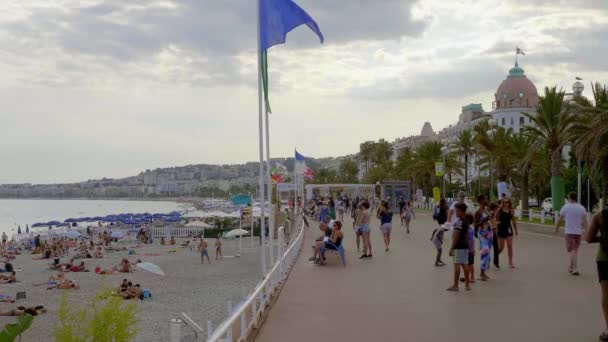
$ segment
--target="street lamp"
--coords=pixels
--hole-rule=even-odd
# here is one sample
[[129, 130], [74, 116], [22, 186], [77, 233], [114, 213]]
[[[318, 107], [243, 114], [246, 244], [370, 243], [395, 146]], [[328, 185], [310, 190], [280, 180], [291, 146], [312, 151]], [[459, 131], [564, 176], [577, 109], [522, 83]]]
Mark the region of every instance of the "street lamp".
[[[492, 157], [491, 155], [489, 159], [489, 163], [490, 183], [491, 181], [490, 188], [490, 200], [494, 199], [493, 198], [493, 178], [492, 161]], [[488, 124], [491, 129], [488, 131], [488, 135], [491, 131], [492, 135], [494, 141], [495, 139], [495, 128], [497, 125], [497, 120], [494, 118], [492, 118], [488, 120]]]
[[441, 142], [443, 146], [441, 147], [441, 151], [443, 158], [443, 173], [442, 177], [443, 183], [443, 197], [445, 200], [446, 196], [446, 186], [445, 182], [446, 162], [446, 156], [449, 150], [450, 149], [446, 146], [448, 141], [444, 138]]

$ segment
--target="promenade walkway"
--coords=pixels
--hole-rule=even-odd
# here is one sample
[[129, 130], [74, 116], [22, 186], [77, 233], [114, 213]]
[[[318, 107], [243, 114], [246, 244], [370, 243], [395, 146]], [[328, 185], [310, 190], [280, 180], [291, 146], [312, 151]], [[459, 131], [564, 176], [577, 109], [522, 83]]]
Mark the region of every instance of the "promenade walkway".
[[[419, 211], [410, 235], [405, 235], [398, 222], [394, 223], [391, 252], [385, 252], [377, 221], [372, 229], [373, 258], [360, 260], [356, 250], [352, 223], [348, 219], [344, 227], [347, 258], [346, 269], [330, 256], [327, 266], [321, 267], [307, 261], [312, 252], [310, 246], [319, 232], [315, 222], [307, 232], [305, 246], [284, 288], [255, 341], [449, 341], [486, 342], [538, 341], [569, 342], [596, 341], [603, 327], [599, 301], [600, 295], [596, 274], [594, 256], [597, 247], [583, 243], [580, 260], [581, 277], [573, 277], [567, 273], [567, 260], [563, 239], [551, 233], [543, 235], [536, 226], [521, 227], [515, 242], [515, 270], [507, 267], [505, 250], [500, 270], [491, 269], [491, 281], [474, 283], [472, 291], [449, 292], [445, 290], [450, 284], [452, 275], [451, 257], [444, 256], [447, 266], [440, 268], [433, 267], [435, 252], [429, 240], [433, 225], [430, 214]], [[447, 234], [443, 249], [448, 249], [450, 240]]]

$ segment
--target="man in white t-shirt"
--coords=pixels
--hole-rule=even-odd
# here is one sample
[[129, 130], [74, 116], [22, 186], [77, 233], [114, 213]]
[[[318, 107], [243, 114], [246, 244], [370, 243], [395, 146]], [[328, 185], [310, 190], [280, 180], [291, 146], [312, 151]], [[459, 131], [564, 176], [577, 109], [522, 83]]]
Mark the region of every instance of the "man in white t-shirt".
[[[456, 201], [452, 203], [449, 209], [448, 214], [448, 223], [449, 221], [453, 227], [456, 224], [459, 219], [458, 218], [456, 214], [455, 216], [455, 205], [458, 203], [465, 203], [465, 191], [461, 191], [457, 194]], [[472, 214], [472, 208], [467, 207], [466, 213], [468, 214]]]
[[577, 260], [578, 254], [578, 249], [580, 245], [583, 228], [587, 226], [587, 215], [584, 207], [577, 202], [577, 192], [570, 192], [568, 195], [568, 203], [562, 207], [559, 213], [559, 219], [556, 224], [556, 232], [558, 232], [560, 224], [565, 221], [565, 239], [567, 252], [570, 254], [570, 262], [569, 273], [576, 276], [580, 274], [578, 270]]

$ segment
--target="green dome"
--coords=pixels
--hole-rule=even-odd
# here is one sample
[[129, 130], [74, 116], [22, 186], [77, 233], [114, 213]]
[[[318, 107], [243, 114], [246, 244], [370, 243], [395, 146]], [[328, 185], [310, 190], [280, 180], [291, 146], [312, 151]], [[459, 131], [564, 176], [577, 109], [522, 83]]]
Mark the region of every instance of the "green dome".
[[518, 63], [516, 63], [514, 67], [509, 70], [509, 74], [508, 77], [520, 77], [525, 76], [524, 70], [518, 66]]

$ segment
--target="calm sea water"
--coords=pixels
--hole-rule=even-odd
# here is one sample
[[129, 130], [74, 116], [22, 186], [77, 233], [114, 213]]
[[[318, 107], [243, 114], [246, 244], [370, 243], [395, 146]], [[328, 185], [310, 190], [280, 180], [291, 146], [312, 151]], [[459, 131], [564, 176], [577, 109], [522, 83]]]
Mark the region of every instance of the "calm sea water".
[[5, 232], [10, 236], [11, 233], [17, 231], [17, 226], [20, 225], [23, 232], [25, 231], [25, 225], [40, 222], [46, 222], [54, 220], [62, 222], [67, 218], [78, 217], [82, 217], [103, 216], [111, 214], [130, 213], [141, 213], [145, 212], [156, 213], [167, 213], [176, 210], [182, 209], [183, 205], [173, 202], [151, 201], [98, 200], [16, 200], [0, 199], [0, 233]]

